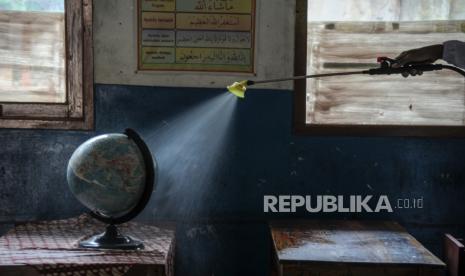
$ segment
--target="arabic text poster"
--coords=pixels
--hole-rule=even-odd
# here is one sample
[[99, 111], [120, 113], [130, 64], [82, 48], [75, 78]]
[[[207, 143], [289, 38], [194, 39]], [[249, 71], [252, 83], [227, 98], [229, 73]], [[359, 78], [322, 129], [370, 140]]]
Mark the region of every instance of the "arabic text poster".
[[138, 42], [139, 47], [138, 62], [139, 70], [162, 70], [195, 71], [239, 72], [254, 73], [254, 40], [255, 0], [138, 0], [138, 23], [139, 27]]

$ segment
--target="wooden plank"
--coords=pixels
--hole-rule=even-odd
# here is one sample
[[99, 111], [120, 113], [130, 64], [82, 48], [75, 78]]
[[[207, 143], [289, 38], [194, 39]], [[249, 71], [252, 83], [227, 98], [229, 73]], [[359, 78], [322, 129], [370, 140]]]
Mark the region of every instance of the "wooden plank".
[[4, 117], [0, 119], [0, 128], [13, 129], [52, 129], [75, 130], [90, 130], [88, 122], [81, 120], [64, 120], [61, 118], [52, 119], [51, 117], [27, 119], [15, 117], [11, 118], [6, 118]]
[[318, 220], [307, 220], [305, 221], [282, 221], [270, 223], [273, 243], [273, 247], [277, 255], [277, 261], [282, 270], [281, 275], [439, 275], [446, 265], [425, 248], [414, 238], [406, 232], [404, 228], [395, 222], [383, 221], [350, 221]]
[[342, 263], [336, 264], [289, 264], [283, 265], [283, 270], [280, 276], [340, 276], [354, 275], [359, 276], [413, 276], [443, 276], [443, 271], [439, 269], [416, 267], [411, 266], [411, 267], [392, 266], [388, 267], [376, 265], [350, 265]]
[[6, 118], [19, 117], [25, 117], [32, 118], [36, 117], [61, 118], [66, 118], [68, 113], [68, 105], [64, 104], [3, 104], [2, 109], [1, 116]]
[[[465, 126], [465, 79], [454, 72], [444, 70], [437, 72], [428, 72], [423, 76], [404, 79], [400, 75], [386, 76], [376, 76], [360, 75], [335, 78], [311, 79], [307, 81], [307, 123], [325, 125], [356, 125]], [[462, 32], [463, 22], [389, 23], [358, 23], [308, 24], [308, 74], [358, 70], [378, 66], [375, 62], [377, 56], [387, 56], [394, 57], [405, 50], [438, 43], [452, 39], [465, 40], [465, 33]]]
[[[294, 71], [294, 75], [303, 75], [307, 74], [307, 20], [308, 0], [296, 0], [295, 42]], [[294, 80], [294, 89], [293, 98], [294, 102], [293, 111], [293, 131], [296, 133], [301, 133], [306, 127], [307, 108], [306, 97], [306, 80]]]
[[82, 99], [83, 97], [82, 93], [83, 89], [83, 43], [83, 4], [82, 0], [66, 0], [65, 4], [66, 14], [66, 29], [67, 57], [67, 97], [69, 105], [69, 117], [74, 118], [83, 118], [83, 103]]
[[460, 241], [449, 234], [445, 234], [444, 239], [444, 250], [445, 260], [447, 264], [448, 270], [448, 276], [460, 276], [465, 274], [465, 248], [461, 241]]
[[82, 62], [83, 66], [83, 71], [82, 102], [84, 115], [83, 116], [83, 120], [85, 124], [85, 129], [89, 130], [94, 128], [94, 74], [93, 51], [93, 5], [92, 0], [83, 0], [83, 22], [84, 26], [83, 41], [83, 58]]

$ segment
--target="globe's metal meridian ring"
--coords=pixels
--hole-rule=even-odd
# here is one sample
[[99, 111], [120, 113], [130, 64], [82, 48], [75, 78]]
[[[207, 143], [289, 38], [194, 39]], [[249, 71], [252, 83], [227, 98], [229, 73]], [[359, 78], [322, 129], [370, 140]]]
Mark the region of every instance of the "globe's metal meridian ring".
[[128, 138], [133, 140], [140, 150], [143, 157], [145, 167], [146, 175], [145, 187], [143, 192], [139, 201], [134, 208], [124, 215], [120, 217], [108, 217], [94, 211], [91, 211], [90, 214], [95, 218], [107, 224], [113, 225], [117, 224], [121, 224], [129, 221], [136, 217], [145, 207], [149, 201], [155, 186], [155, 173], [157, 169], [157, 165], [156, 161], [152, 157], [152, 155], [147, 145], [137, 133], [137, 132], [129, 128], [124, 131], [124, 133]]

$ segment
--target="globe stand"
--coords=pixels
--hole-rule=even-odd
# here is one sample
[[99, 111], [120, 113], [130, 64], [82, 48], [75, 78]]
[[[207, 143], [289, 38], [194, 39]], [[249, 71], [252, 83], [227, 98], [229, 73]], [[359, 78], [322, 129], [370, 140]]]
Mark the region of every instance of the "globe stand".
[[148, 147], [138, 134], [133, 129], [126, 129], [124, 134], [137, 145], [143, 157], [145, 168], [145, 186], [141, 197], [136, 205], [124, 215], [117, 217], [110, 217], [103, 214], [96, 210], [91, 211], [90, 215], [96, 219], [108, 225], [105, 232], [101, 234], [95, 235], [86, 240], [80, 242], [78, 246], [82, 248], [101, 249], [112, 249], [135, 250], [144, 248], [143, 242], [121, 234], [120, 233], [115, 225], [124, 223], [129, 221], [136, 217], [145, 207], [149, 201], [154, 188], [156, 164]]
[[124, 235], [120, 234], [117, 228], [113, 223], [107, 226], [105, 233], [95, 235], [86, 240], [80, 242], [79, 246], [83, 248], [102, 249], [115, 249], [130, 250], [143, 249], [144, 247], [143, 243], [140, 241]]

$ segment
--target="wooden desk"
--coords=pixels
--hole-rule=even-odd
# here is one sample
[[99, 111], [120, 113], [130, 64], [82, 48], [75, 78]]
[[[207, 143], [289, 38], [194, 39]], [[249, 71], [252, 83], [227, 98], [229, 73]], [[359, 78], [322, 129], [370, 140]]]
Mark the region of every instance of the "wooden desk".
[[4, 276], [23, 275], [21, 276], [38, 275], [136, 275], [173, 276], [173, 257], [175, 229], [173, 225], [161, 225], [155, 226], [136, 223], [127, 223], [118, 227], [123, 234], [132, 236], [143, 241], [145, 248], [138, 251], [81, 249], [77, 247], [79, 241], [104, 230], [106, 226], [87, 215], [83, 215], [76, 218], [54, 221], [31, 223], [19, 225], [0, 238], [0, 275]]
[[370, 221], [336, 221], [311, 220], [307, 221], [283, 221], [270, 223], [273, 245], [273, 256], [274, 262], [273, 275], [297, 276], [345, 276], [349, 275], [360, 276], [432, 276], [441, 275], [445, 268], [445, 264], [425, 248], [402, 227], [394, 222]]

